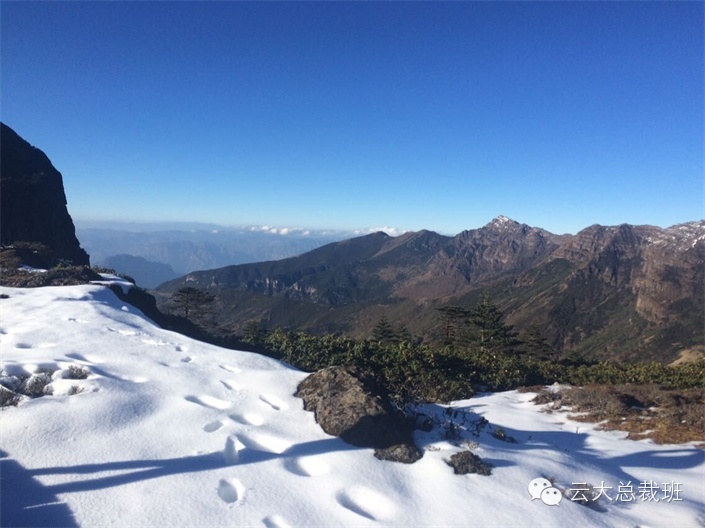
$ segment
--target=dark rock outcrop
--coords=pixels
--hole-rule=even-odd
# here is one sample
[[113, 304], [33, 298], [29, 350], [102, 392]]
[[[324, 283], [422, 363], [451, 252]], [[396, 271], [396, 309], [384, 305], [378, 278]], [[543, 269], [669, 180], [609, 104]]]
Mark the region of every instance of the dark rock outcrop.
[[395, 414], [387, 400], [372, 380], [354, 369], [342, 367], [329, 367], [308, 376], [299, 386], [296, 395], [304, 400], [304, 409], [314, 412], [317, 423], [329, 434], [339, 437], [348, 443], [360, 447], [374, 447], [376, 458], [407, 463], [412, 463], [421, 458], [422, 454], [413, 441], [410, 428], [404, 419]]
[[491, 475], [492, 466], [484, 461], [478, 456], [468, 451], [453, 454], [447, 464], [454, 468], [454, 474], [467, 474], [474, 473], [487, 476]]
[[80, 246], [75, 234], [75, 227], [67, 209], [67, 203], [61, 175], [42, 151], [32, 146], [4, 124], [0, 122], [0, 226], [0, 243], [7, 246], [19, 241], [42, 243], [51, 249], [55, 258], [69, 262], [75, 265], [89, 265], [89, 256]]

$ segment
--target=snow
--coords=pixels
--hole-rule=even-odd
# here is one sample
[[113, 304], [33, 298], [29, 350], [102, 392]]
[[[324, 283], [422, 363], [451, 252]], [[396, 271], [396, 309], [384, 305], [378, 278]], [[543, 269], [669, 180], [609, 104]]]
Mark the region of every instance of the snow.
[[[446, 439], [443, 426], [415, 434], [425, 456], [412, 466], [375, 459], [371, 449], [356, 448], [324, 433], [293, 393], [306, 374], [262, 355], [217, 348], [156, 327], [137, 309], [122, 302], [105, 285], [91, 285], [26, 289], [0, 288], [9, 298], [0, 300], [0, 342], [3, 385], [43, 368], [56, 371], [51, 378], [52, 395], [26, 400], [1, 412], [0, 447], [1, 525], [58, 526], [484, 526], [702, 526], [705, 521], [705, 452], [691, 445], [658, 446], [648, 441], [626, 441], [624, 433], [597, 431], [593, 425], [571, 422], [565, 414], [547, 413], [530, 402], [532, 395], [513, 392], [485, 394], [450, 405], [457, 424], [464, 418], [466, 428], [458, 438]], [[454, 475], [446, 460], [470, 446], [479, 457], [495, 466], [491, 476]], [[614, 500], [603, 498], [587, 507], [571, 499], [583, 482], [602, 487]], [[530, 482], [546, 478], [563, 496], [553, 495], [554, 507], [530, 495]], [[429, 405], [422, 409], [439, 423], [449, 419], [443, 406]], [[69, 379], [69, 366], [87, 369], [88, 379]], [[516, 443], [503, 441], [490, 434], [500, 426]], [[647, 500], [649, 482], [657, 483], [656, 501]], [[630, 485], [635, 501], [615, 500], [620, 490], [628, 498]], [[492, 425], [479, 426], [482, 416]], [[69, 396], [74, 386], [81, 392]]]

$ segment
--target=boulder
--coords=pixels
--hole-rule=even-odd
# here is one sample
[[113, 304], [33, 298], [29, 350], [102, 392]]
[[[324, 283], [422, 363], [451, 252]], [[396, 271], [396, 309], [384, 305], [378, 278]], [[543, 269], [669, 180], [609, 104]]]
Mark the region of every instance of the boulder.
[[371, 447], [375, 449], [375, 455], [378, 459], [412, 463], [421, 458], [422, 454], [413, 441], [411, 428], [403, 417], [394, 412], [388, 400], [372, 378], [355, 369], [347, 367], [329, 367], [308, 376], [299, 386], [296, 395], [304, 400], [304, 409], [314, 412], [317, 423], [329, 434], [339, 437], [351, 445], [362, 447]]

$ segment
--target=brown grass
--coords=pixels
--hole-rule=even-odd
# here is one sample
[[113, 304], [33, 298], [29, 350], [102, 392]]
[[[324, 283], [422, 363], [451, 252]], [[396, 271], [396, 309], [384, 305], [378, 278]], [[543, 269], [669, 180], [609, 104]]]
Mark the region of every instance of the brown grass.
[[539, 391], [533, 401], [538, 404], [552, 403], [550, 409], [569, 411], [580, 415], [568, 415], [571, 419], [582, 422], [599, 423], [599, 429], [626, 431], [630, 439], [641, 439], [648, 438], [659, 444], [671, 443], [704, 442], [698, 446], [705, 449], [705, 389], [669, 390], [655, 384], [639, 385], [611, 385], [596, 384], [583, 387], [572, 387], [554, 393], [546, 389]]

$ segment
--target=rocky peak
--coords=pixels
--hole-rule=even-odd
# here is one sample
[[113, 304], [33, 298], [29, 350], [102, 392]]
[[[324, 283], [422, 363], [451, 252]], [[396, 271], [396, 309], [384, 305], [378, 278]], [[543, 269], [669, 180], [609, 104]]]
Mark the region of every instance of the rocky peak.
[[519, 223], [503, 215], [499, 215], [486, 225], [485, 228], [507, 228], [520, 225]]
[[560, 238], [547, 231], [520, 223], [500, 215], [482, 228], [461, 232], [447, 244], [440, 260], [446, 260], [446, 265], [458, 271], [471, 283], [490, 278], [497, 278], [505, 273], [518, 272], [530, 266], [549, 255], [558, 247]]
[[89, 256], [80, 246], [75, 234], [75, 227], [67, 209], [67, 202], [63, 185], [62, 176], [42, 151], [32, 146], [9, 127], [0, 122], [0, 142], [2, 149], [0, 160], [0, 222], [2, 226], [0, 236], [2, 245], [10, 245], [16, 242], [38, 242], [50, 248], [55, 258], [67, 261], [77, 265], [89, 265]]

